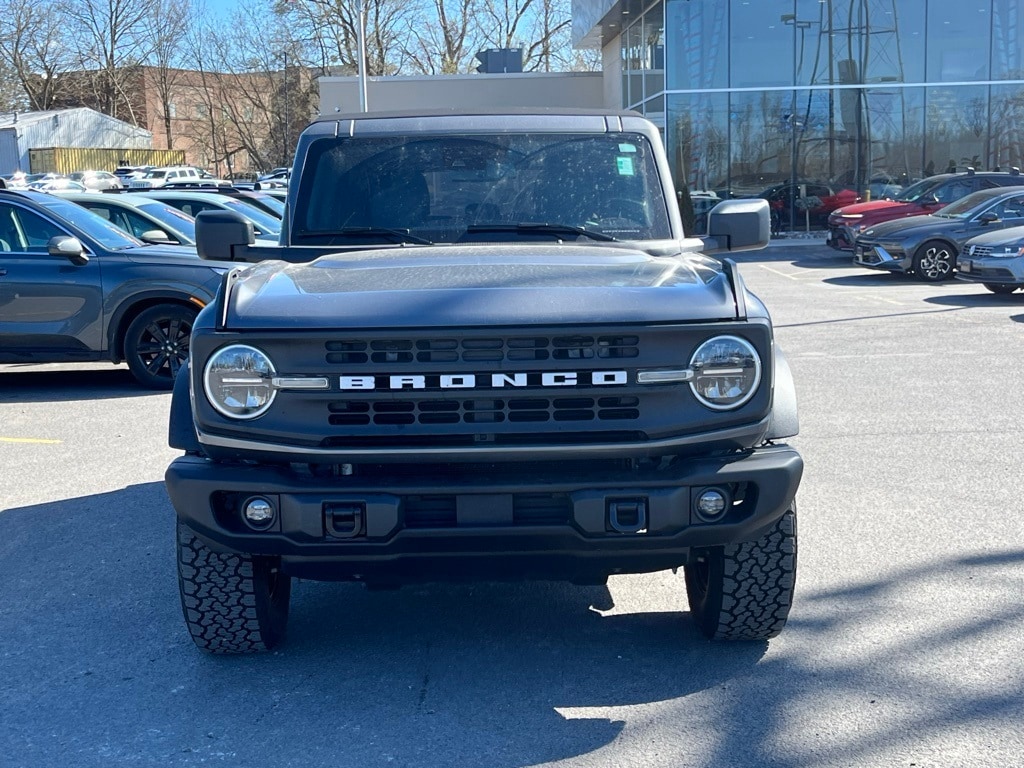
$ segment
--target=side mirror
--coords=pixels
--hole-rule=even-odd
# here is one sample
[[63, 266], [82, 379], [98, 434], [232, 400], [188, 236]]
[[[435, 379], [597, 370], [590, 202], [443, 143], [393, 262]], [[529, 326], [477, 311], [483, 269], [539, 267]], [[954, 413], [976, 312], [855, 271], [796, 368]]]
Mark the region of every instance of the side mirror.
[[708, 235], [703, 238], [705, 245], [704, 253], [710, 254], [726, 251], [731, 252], [761, 249], [768, 245], [771, 233], [770, 215], [768, 202], [761, 198], [725, 200], [715, 205], [708, 214]]
[[165, 232], [158, 229], [144, 231], [139, 238], [144, 242], [151, 244], [178, 244], [177, 241], [172, 238]]
[[255, 241], [254, 226], [235, 211], [219, 210], [207, 210], [198, 213], [196, 217], [196, 245], [199, 256], [204, 259], [229, 261], [233, 259], [233, 251], [236, 246], [252, 245]]
[[933, 194], [927, 196], [922, 199], [922, 205], [939, 205], [940, 202], [937, 196]]
[[982, 214], [978, 219], [981, 224], [986, 225], [996, 222], [1000, 220], [999, 216], [993, 212], [989, 211]]
[[79, 239], [74, 237], [66, 236], [55, 236], [48, 241], [47, 246], [47, 251], [49, 255], [63, 257], [67, 259], [75, 266], [83, 266], [89, 262], [89, 257], [84, 251], [84, 247]]

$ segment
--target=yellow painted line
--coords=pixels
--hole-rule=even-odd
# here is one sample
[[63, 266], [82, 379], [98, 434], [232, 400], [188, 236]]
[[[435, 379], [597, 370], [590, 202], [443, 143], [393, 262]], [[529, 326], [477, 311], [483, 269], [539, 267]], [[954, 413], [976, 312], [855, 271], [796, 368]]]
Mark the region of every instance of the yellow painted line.
[[0, 437], [0, 442], [5, 443], [20, 443], [43, 444], [61, 444], [62, 440], [35, 438], [24, 438]]

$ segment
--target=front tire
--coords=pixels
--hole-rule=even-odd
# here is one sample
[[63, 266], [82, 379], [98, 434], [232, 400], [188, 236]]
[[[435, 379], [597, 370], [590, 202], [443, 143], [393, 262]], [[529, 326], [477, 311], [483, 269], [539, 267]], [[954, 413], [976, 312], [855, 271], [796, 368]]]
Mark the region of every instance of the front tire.
[[985, 283], [984, 286], [988, 291], [998, 295], [1008, 295], [1014, 293], [1019, 286], [1014, 285]]
[[913, 268], [916, 275], [921, 281], [934, 283], [943, 281], [951, 277], [955, 268], [958, 253], [950, 244], [940, 241], [930, 241], [923, 244], [916, 252], [913, 262]]
[[795, 503], [759, 540], [700, 550], [684, 570], [686, 587], [691, 614], [701, 632], [711, 640], [760, 640], [775, 637], [785, 626], [792, 604], [795, 583], [797, 554]]
[[190, 335], [197, 311], [182, 305], [165, 304], [148, 308], [139, 314], [128, 327], [124, 341], [124, 351], [127, 364], [132, 374], [143, 386], [153, 389], [171, 389], [178, 371], [188, 359]]
[[264, 651], [274, 648], [284, 637], [287, 623], [292, 578], [280, 571], [279, 559], [213, 551], [179, 521], [177, 528], [178, 573], [181, 602], [186, 625], [195, 644], [201, 649], [218, 654], [237, 654]]

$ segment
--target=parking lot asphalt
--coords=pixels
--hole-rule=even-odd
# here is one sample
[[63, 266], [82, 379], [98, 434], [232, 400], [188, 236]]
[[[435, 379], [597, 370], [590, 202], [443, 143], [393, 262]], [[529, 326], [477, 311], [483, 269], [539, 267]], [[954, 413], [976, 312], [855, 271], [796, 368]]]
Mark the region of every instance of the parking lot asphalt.
[[745, 281], [768, 305], [798, 386], [805, 477], [798, 497], [799, 565], [795, 606], [785, 632], [768, 643], [713, 644], [702, 639], [689, 623], [681, 574], [612, 577], [606, 589], [549, 584], [430, 585], [380, 594], [355, 585], [300, 582], [294, 587], [289, 640], [274, 654], [236, 658], [203, 655], [189, 641], [180, 613], [174, 563], [174, 516], [161, 482], [173, 453], [166, 445], [167, 394], [139, 390], [125, 369], [108, 366], [0, 366], [0, 766], [394, 766], [652, 768], [694, 766], [1016, 766], [1024, 752], [1024, 519], [1017, 478], [1024, 411], [1024, 294], [999, 297], [958, 281], [934, 285], [852, 267], [849, 257], [813, 242], [783, 243], [736, 257]]

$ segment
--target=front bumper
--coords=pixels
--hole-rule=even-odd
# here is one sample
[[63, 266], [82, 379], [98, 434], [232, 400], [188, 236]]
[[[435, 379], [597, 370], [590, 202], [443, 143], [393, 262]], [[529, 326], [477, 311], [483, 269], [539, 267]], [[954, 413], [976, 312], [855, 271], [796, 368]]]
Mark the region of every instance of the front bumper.
[[828, 234], [826, 240], [826, 244], [834, 249], [844, 251], [852, 251], [855, 237], [845, 225], [830, 224]]
[[888, 249], [880, 245], [857, 241], [854, 245], [854, 251], [853, 261], [855, 265], [871, 269], [894, 272], [909, 272], [912, 268], [912, 258], [904, 252], [893, 249]]
[[[644, 469], [612, 469], [584, 464], [470, 467], [374, 467], [354, 475], [326, 476], [295, 467], [222, 463], [187, 455], [174, 461], [166, 472], [167, 489], [180, 521], [218, 550], [282, 557], [282, 570], [300, 577], [388, 583], [493, 578], [598, 581], [610, 574], [653, 572], [687, 564], [690, 549], [756, 539], [791, 506], [801, 478], [804, 462], [794, 449], [781, 444], [727, 456], [684, 459]], [[734, 501], [720, 519], [705, 523], [694, 511], [695, 496], [708, 486], [726, 490]], [[251, 530], [242, 518], [241, 507], [254, 495], [268, 500], [279, 510], [273, 525], [266, 531]]]
[[997, 285], [1012, 285], [1019, 286], [1024, 285], [1024, 263], [1020, 258], [1006, 259], [995, 259], [991, 258], [977, 259], [970, 259], [960, 258], [957, 265], [957, 279], [966, 282]]

